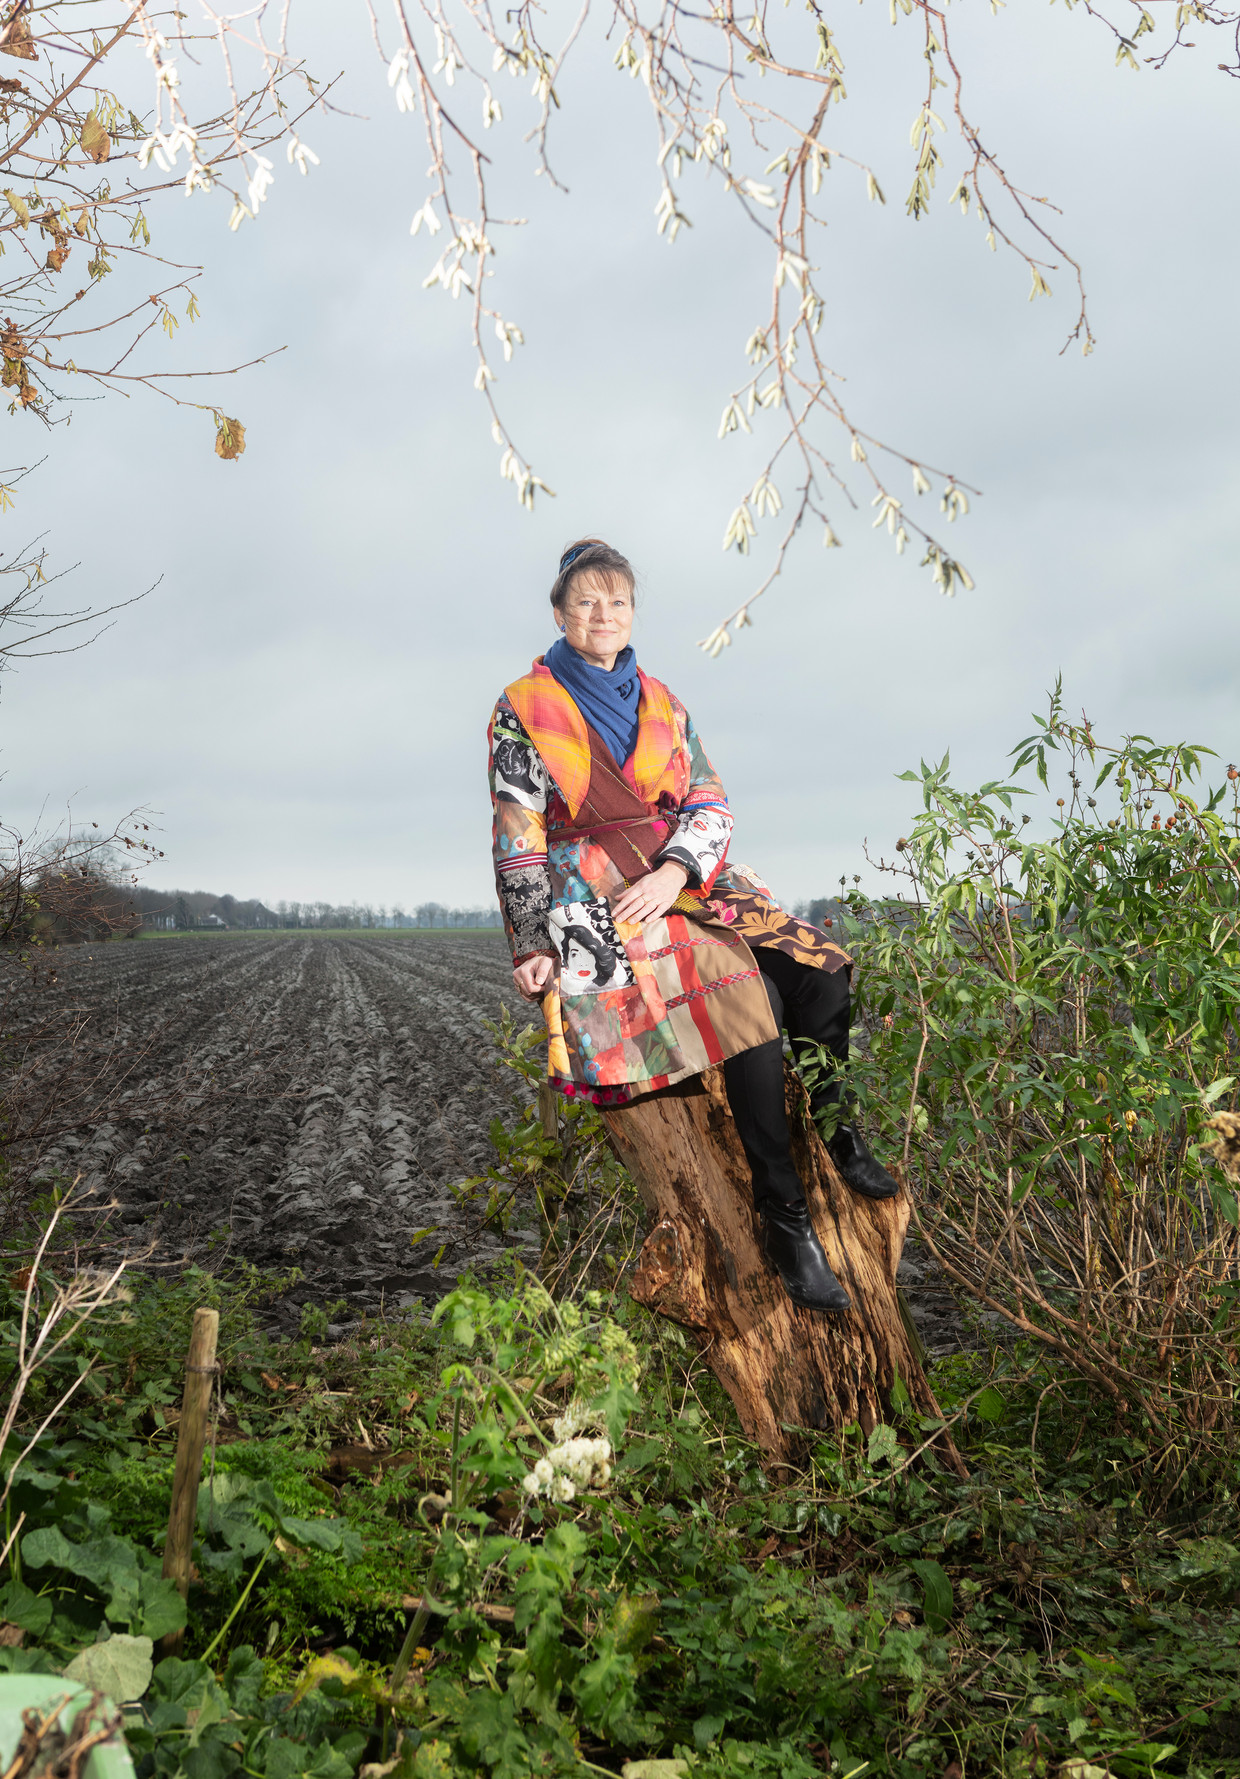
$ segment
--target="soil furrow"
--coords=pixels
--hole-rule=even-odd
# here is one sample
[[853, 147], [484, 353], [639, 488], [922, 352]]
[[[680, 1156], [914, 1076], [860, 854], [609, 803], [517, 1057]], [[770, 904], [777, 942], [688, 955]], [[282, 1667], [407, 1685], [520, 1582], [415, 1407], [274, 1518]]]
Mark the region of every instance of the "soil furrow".
[[[484, 1268], [502, 1252], [494, 1237], [464, 1241], [452, 1184], [488, 1165], [488, 1126], [511, 1107], [514, 1079], [497, 1068], [483, 1019], [496, 1019], [501, 1007], [531, 1017], [515, 993], [503, 937], [443, 934], [366, 938], [174, 939], [78, 948], [56, 955], [55, 981], [42, 987], [38, 1015], [79, 1016], [74, 1078], [89, 1082], [80, 1121], [36, 1144], [27, 1165], [44, 1183], [77, 1176], [96, 1200], [116, 1199], [125, 1232], [163, 1257], [214, 1264], [227, 1253], [269, 1268], [300, 1267], [305, 1279], [291, 1300], [345, 1298], [354, 1312], [439, 1293], [467, 1263]], [[12, 1025], [22, 1033], [21, 996]], [[442, 1268], [430, 1265], [442, 1246]]]

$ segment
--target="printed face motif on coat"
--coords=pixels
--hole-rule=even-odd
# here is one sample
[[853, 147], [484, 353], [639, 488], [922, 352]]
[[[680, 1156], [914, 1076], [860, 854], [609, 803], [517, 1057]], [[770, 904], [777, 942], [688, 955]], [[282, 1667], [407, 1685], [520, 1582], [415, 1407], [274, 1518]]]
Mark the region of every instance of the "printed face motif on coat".
[[549, 919], [551, 941], [560, 964], [560, 993], [575, 996], [633, 986], [635, 977], [605, 902], [570, 902], [552, 909]]
[[680, 837], [688, 840], [701, 864], [703, 877], [708, 874], [706, 867], [721, 862], [727, 850], [730, 838], [730, 817], [726, 822], [721, 820], [717, 811], [706, 811], [683, 824]]
[[497, 733], [494, 738], [493, 757], [496, 796], [528, 808], [541, 810], [545, 806], [549, 782], [544, 766], [530, 745], [514, 736]]

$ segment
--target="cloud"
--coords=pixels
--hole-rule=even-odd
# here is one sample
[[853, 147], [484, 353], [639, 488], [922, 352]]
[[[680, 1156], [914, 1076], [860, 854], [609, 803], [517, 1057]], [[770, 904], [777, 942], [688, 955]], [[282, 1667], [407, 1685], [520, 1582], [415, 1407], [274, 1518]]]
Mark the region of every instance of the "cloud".
[[[882, 212], [838, 163], [820, 255], [830, 300], [823, 341], [866, 425], [985, 490], [951, 535], [979, 588], [948, 603], [841, 499], [831, 509], [844, 550], [805, 543], [740, 640], [712, 664], [694, 646], [764, 573], [718, 548], [728, 514], [763, 460], [754, 440], [715, 440], [719, 411], [743, 373], [743, 345], [769, 298], [761, 238], [732, 228], [721, 194], [690, 184], [692, 228], [671, 248], [653, 232], [657, 179], [641, 93], [596, 48], [570, 74], [556, 162], [572, 191], [516, 177], [502, 182], [505, 212], [532, 218], [504, 235], [493, 298], [527, 335], [498, 388], [520, 445], [559, 496], [525, 515], [503, 482], [477, 395], [462, 306], [420, 286], [436, 249], [407, 232], [423, 194], [417, 127], [396, 115], [363, 31], [321, 45], [350, 69], [342, 100], [375, 115], [302, 125], [323, 164], [303, 180], [281, 170], [260, 221], [228, 235], [220, 208], [198, 198], [156, 218], [160, 251], [206, 261], [202, 321], [157, 350], [168, 365], [232, 364], [286, 342], [282, 355], [211, 392], [249, 428], [244, 460], [217, 461], [210, 416], [143, 400], [81, 404], [5, 525], [49, 532], [56, 562], [79, 561], [80, 596], [106, 604], [164, 575], [161, 589], [84, 655], [31, 665], [6, 682], [1, 710], [7, 811], [16, 822], [78, 790], [79, 813], [104, 820], [138, 802], [162, 809], [169, 863], [157, 881], [266, 897], [480, 901], [491, 894], [483, 735], [494, 696], [549, 640], [546, 593], [563, 539], [597, 530], [627, 550], [643, 575], [640, 658], [684, 697], [729, 788], [738, 816], [737, 852], [790, 897], [820, 894], [906, 827], [911, 799], [894, 774], [949, 747], [962, 777], [994, 775], [1061, 667], [1070, 708], [1085, 704], [1098, 724], [1197, 739], [1233, 755], [1237, 610], [1230, 513], [1237, 461], [1227, 296], [1237, 280], [1235, 232], [1217, 226], [1232, 129], [1227, 80], [1189, 57], [1160, 75], [1115, 70], [1106, 41], [1082, 18], [1008, 12], [955, 24], [982, 69], [975, 121], [1016, 177], [1064, 208], [1050, 220], [1087, 266], [1101, 345], [1091, 359], [1057, 353], [1074, 317], [1071, 271], [1050, 274], [1054, 301], [1027, 304], [1028, 275], [944, 203], [961, 157], [949, 146], [934, 217], [915, 227], [902, 216], [909, 126], [924, 75], [893, 64], [889, 27], [862, 13], [844, 32], [851, 100], [838, 111], [841, 139], [876, 158], [890, 201]], [[35, 450], [12, 422], [9, 453]]]

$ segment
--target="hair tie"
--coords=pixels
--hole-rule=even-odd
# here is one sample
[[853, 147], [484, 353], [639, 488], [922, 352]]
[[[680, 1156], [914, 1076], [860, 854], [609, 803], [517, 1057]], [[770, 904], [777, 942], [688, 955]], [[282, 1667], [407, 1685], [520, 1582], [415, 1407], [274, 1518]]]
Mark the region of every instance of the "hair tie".
[[559, 573], [563, 574], [568, 567], [591, 546], [587, 544], [581, 544], [571, 548], [562, 556], [559, 566]]

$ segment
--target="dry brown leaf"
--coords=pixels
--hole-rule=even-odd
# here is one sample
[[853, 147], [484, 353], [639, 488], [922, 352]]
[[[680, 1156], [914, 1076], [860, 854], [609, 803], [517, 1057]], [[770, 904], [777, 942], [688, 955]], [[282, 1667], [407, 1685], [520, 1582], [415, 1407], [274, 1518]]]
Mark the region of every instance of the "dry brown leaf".
[[239, 457], [245, 450], [245, 427], [236, 419], [221, 417], [218, 423], [215, 447], [216, 454], [222, 459], [233, 460]]
[[19, 399], [23, 406], [33, 404], [39, 400], [39, 391], [33, 383], [28, 381], [22, 386]]
[[25, 1634], [24, 1629], [11, 1622], [0, 1622], [0, 1648], [16, 1648], [22, 1645]]
[[39, 55], [31, 40], [31, 32], [25, 16], [28, 0], [19, 0], [0, 31], [0, 52], [28, 60], [37, 60]]
[[49, 269], [56, 272], [61, 271], [70, 254], [70, 249], [66, 246], [60, 246], [49, 251], [46, 263]]
[[88, 115], [83, 125], [79, 139], [82, 147], [91, 160], [97, 163], [105, 161], [109, 158], [112, 144], [110, 137], [93, 109]]
[[1205, 1121], [1208, 1128], [1218, 1133], [1214, 1142], [1202, 1146], [1220, 1163], [1225, 1176], [1231, 1183], [1240, 1185], [1240, 1114], [1222, 1111]]

